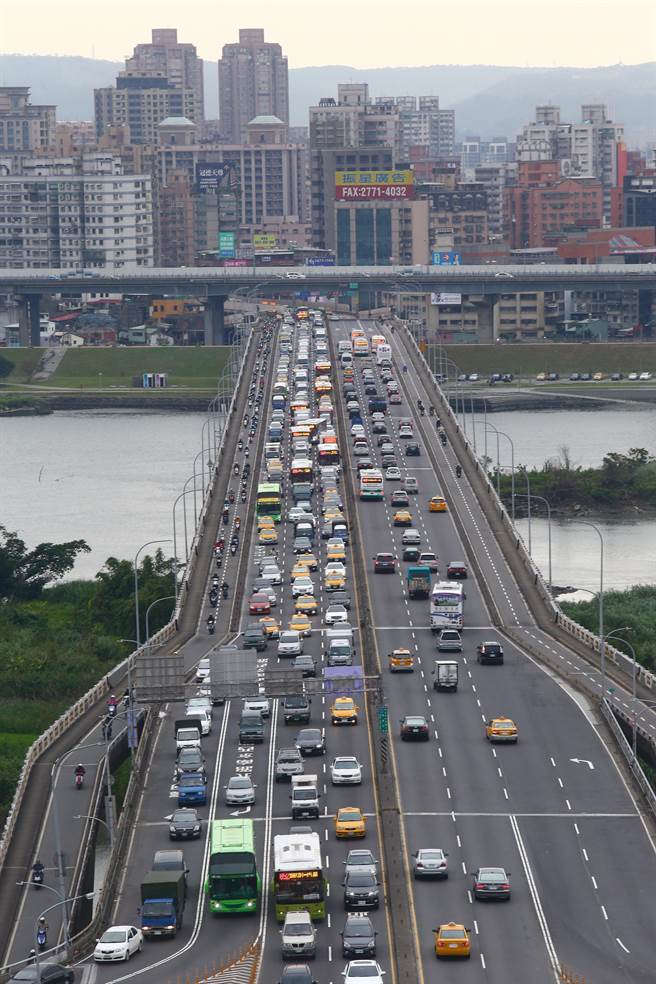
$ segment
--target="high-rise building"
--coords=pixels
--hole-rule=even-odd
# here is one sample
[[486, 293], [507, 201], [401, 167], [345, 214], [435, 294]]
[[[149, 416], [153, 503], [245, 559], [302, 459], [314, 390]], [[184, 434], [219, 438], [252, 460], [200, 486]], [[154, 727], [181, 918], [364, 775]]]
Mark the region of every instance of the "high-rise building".
[[455, 110], [440, 110], [438, 97], [424, 96], [401, 96], [397, 97], [377, 97], [374, 101], [374, 107], [398, 111], [400, 136], [399, 160], [408, 160], [411, 147], [421, 145], [427, 147], [428, 155], [434, 159], [443, 159], [453, 156], [455, 149]]
[[505, 214], [507, 238], [512, 249], [534, 248], [559, 245], [570, 232], [598, 228], [602, 225], [603, 209], [603, 188], [600, 181], [592, 177], [561, 178], [559, 161], [519, 161], [516, 183], [505, 188]]
[[244, 140], [246, 125], [257, 116], [274, 116], [287, 123], [289, 119], [288, 64], [279, 44], [265, 41], [263, 29], [240, 29], [238, 43], [224, 44], [218, 66], [220, 123], [222, 137], [227, 143], [238, 144]]
[[646, 170], [638, 175], [631, 174], [624, 177], [623, 187], [624, 225], [632, 227], [656, 227], [656, 170]]
[[167, 117], [184, 117], [198, 123], [203, 121], [203, 90], [202, 61], [196, 54], [195, 45], [177, 43], [177, 31], [170, 29], [153, 30], [153, 41], [149, 44], [137, 45], [131, 58], [126, 59], [126, 68], [117, 75], [116, 86], [96, 89], [94, 93], [96, 135], [99, 140], [110, 126], [127, 126], [130, 144], [156, 143], [158, 124]]
[[1, 86], [0, 91], [0, 152], [7, 155], [30, 154], [47, 151], [55, 142], [56, 107], [52, 105], [35, 105], [30, 103], [30, 88], [26, 86]]

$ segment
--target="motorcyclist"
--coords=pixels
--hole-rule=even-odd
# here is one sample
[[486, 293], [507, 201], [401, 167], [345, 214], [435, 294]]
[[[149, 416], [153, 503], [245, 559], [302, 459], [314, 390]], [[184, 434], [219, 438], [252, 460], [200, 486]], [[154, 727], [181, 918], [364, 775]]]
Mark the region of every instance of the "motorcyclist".
[[434, 405], [431, 404], [429, 407], [429, 415], [432, 416], [435, 414], [435, 410]]
[[462, 470], [461, 465], [457, 464], [455, 468], [456, 478], [460, 478], [462, 474]]
[[447, 442], [447, 438], [445, 433], [442, 431], [440, 435], [441, 442], [443, 446], [446, 446]]
[[111, 694], [107, 701], [107, 709], [109, 717], [113, 717], [116, 715], [118, 707], [118, 700], [115, 695], [116, 694]]
[[86, 770], [82, 763], [79, 763], [75, 768], [75, 776], [81, 776], [83, 779], [86, 773]]
[[233, 466], [233, 471], [235, 475], [238, 475], [239, 473], [239, 465], [236, 461]]
[[223, 598], [227, 600], [229, 592], [229, 587], [228, 582], [224, 581], [221, 589]]
[[38, 884], [42, 883], [44, 880], [44, 865], [38, 858], [32, 866], [32, 880]]
[[43, 949], [47, 943], [48, 924], [43, 916], [39, 918], [37, 929], [37, 943], [40, 949]]
[[209, 614], [206, 621], [208, 628], [209, 629], [213, 629], [215, 625], [215, 618], [213, 614]]
[[407, 364], [404, 363], [402, 369], [402, 370], [404, 374], [407, 373]]

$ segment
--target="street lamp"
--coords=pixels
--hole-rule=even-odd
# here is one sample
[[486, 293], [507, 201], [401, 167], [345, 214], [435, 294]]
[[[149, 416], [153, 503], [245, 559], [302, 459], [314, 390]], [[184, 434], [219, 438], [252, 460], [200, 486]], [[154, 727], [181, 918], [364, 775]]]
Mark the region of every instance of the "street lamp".
[[630, 650], [632, 659], [632, 700], [633, 714], [632, 737], [632, 749], [634, 763], [637, 758], [637, 709], [636, 705], [637, 699], [637, 681], [636, 676], [637, 664], [634, 646], [625, 639], [615, 634], [619, 632], [631, 631], [631, 627], [625, 626], [613, 630], [606, 635], [606, 640], [613, 638], [617, 642], [624, 644]]
[[494, 431], [497, 436], [497, 494], [499, 494], [499, 476], [499, 436], [505, 437], [509, 442], [511, 449], [511, 513], [513, 525], [515, 521], [515, 468], [514, 443], [508, 434], [500, 430], [493, 424], [486, 422], [486, 433], [488, 428]]
[[588, 521], [577, 519], [568, 522], [587, 526], [593, 529], [599, 538], [600, 544], [600, 578], [598, 612], [600, 647], [600, 658], [602, 702], [605, 694], [605, 649], [604, 626], [604, 584], [603, 580], [604, 570], [604, 538], [599, 528], [594, 524]]
[[551, 508], [549, 502], [545, 497], [532, 493], [528, 496], [517, 492], [515, 496], [520, 498], [524, 497], [529, 500], [529, 555], [531, 554], [530, 511], [530, 504], [531, 500], [538, 500], [544, 503], [547, 511], [548, 529], [548, 551], [549, 587], [550, 595], [552, 592], [552, 538], [551, 515]]
[[152, 608], [156, 605], [160, 603], [165, 601], [172, 600], [177, 601], [177, 594], [172, 596], [161, 597], [157, 599], [151, 603], [146, 611], [145, 621], [146, 641], [150, 638], [149, 629], [149, 614]]
[[[176, 510], [177, 503], [187, 495], [191, 494], [195, 494], [196, 490], [195, 485], [194, 488], [184, 491], [178, 495], [174, 502], [172, 511], [174, 555], [177, 561], [177, 536], [175, 510]], [[185, 526], [185, 562], [188, 563], [189, 556], [188, 543], [186, 533], [186, 523]], [[170, 540], [165, 542], [171, 542]]]
[[154, 544], [171, 543], [171, 539], [157, 539], [144, 543], [138, 550], [135, 556], [134, 565], [134, 584], [135, 606], [135, 631], [137, 646], [139, 649], [140, 643], [139, 597], [138, 574], [138, 562], [139, 554], [147, 547]]
[[[94, 898], [94, 892], [89, 892], [70, 897], [62, 896], [58, 890], [44, 883], [40, 886], [50, 891], [60, 897], [57, 902], [41, 911], [35, 922], [34, 940], [35, 946], [33, 950], [34, 962], [36, 969], [36, 984], [40, 984], [41, 980], [41, 970], [38, 937], [39, 926], [41, 919], [45, 919], [46, 914], [54, 909], [83, 898], [89, 900]], [[31, 883], [24, 881], [15, 883], [22, 886], [28, 885]]]

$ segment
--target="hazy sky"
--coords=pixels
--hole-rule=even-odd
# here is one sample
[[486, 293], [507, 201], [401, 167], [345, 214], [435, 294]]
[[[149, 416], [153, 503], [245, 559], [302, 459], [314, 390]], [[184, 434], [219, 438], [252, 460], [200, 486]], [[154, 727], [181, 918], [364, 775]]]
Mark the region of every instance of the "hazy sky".
[[201, 56], [217, 60], [222, 44], [236, 40], [239, 27], [264, 27], [267, 40], [280, 42], [292, 68], [310, 65], [345, 64], [360, 68], [438, 64], [485, 64], [563, 66], [589, 66], [652, 61], [656, 58], [656, 0], [549, 0], [536, 5], [526, 0], [405, 0], [371, 0], [367, 3], [350, 0], [249, 0], [245, 4], [203, 0], [111, 0], [107, 3], [41, 0], [0, 2], [0, 46], [3, 53], [72, 54], [122, 60], [137, 42], [150, 40], [150, 27], [177, 27], [179, 40], [195, 43]]

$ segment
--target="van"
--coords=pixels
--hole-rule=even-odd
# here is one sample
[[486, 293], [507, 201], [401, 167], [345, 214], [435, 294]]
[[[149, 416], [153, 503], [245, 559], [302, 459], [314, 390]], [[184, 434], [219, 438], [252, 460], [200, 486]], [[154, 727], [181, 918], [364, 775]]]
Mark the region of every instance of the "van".
[[239, 722], [239, 739], [240, 743], [264, 743], [264, 723], [262, 715], [259, 711], [251, 710], [242, 710]]
[[344, 366], [352, 366], [353, 362], [352, 352], [346, 351], [341, 354], [341, 364], [344, 368]]
[[439, 633], [437, 643], [437, 649], [441, 652], [462, 652], [462, 645], [461, 636], [459, 630], [452, 628], [443, 628]]
[[277, 422], [272, 422], [269, 426], [268, 430], [268, 434], [269, 438], [273, 441], [280, 441], [282, 438], [283, 430], [281, 424]]
[[284, 410], [286, 401], [285, 395], [278, 394], [273, 396], [272, 401], [272, 410]]

